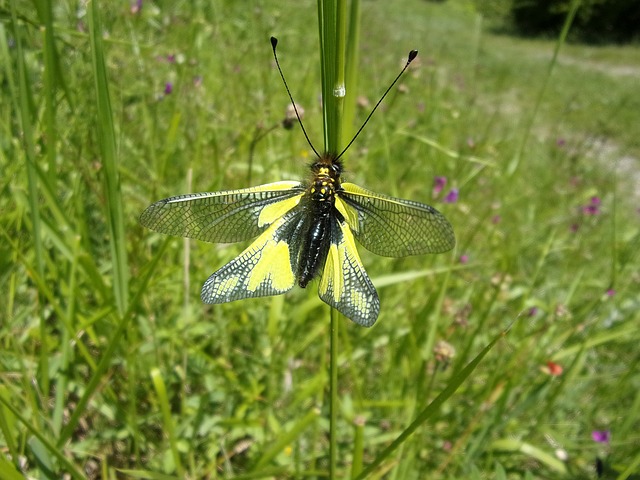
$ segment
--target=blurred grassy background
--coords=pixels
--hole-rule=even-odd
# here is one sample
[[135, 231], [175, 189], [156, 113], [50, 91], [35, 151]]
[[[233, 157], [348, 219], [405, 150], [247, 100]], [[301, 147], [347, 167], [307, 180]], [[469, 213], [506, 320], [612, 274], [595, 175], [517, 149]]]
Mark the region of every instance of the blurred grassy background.
[[[269, 36], [278, 36], [280, 60], [296, 101], [305, 108], [305, 126], [318, 149], [322, 144], [317, 20], [315, 2], [158, 2], [99, 4], [93, 21], [90, 5], [59, 1], [48, 11], [46, 2], [4, 1], [0, 18], [0, 234], [1, 291], [0, 467], [20, 479], [17, 469], [42, 478], [138, 476], [144, 478], [294, 478], [322, 476], [327, 464], [326, 410], [328, 314], [312, 286], [281, 296], [215, 306], [201, 305], [198, 290], [207, 276], [239, 253], [246, 245], [212, 245], [164, 238], [137, 225], [138, 214], [152, 201], [185, 192], [230, 189], [308, 175], [309, 150], [300, 130], [279, 128], [289, 102], [272, 60]], [[490, 33], [470, 2], [363, 2], [359, 86], [363, 105], [373, 105], [414, 48], [421, 52], [396, 92], [391, 94], [346, 158], [345, 178], [371, 189], [435, 205], [453, 223], [459, 244], [454, 254], [389, 260], [361, 251], [363, 261], [381, 296], [381, 316], [371, 330], [342, 321], [340, 464], [347, 476], [361, 448], [366, 466], [494, 335], [512, 323], [513, 329], [427, 427], [419, 430], [384, 466], [377, 478], [593, 478], [596, 456], [617, 472], [637, 472], [640, 417], [638, 258], [640, 219], [638, 210], [640, 98], [637, 94], [640, 52], [636, 47], [563, 47], [518, 167], [511, 175], [507, 169], [519, 148], [551, 59], [554, 43]], [[594, 442], [592, 431], [611, 431], [610, 442]], [[447, 341], [457, 353], [449, 359], [442, 343], [434, 354], [434, 341]], [[442, 193], [432, 191], [436, 175], [448, 178]], [[452, 187], [460, 191], [456, 203], [443, 202]], [[370, 106], [356, 111], [356, 126], [365, 119]]]

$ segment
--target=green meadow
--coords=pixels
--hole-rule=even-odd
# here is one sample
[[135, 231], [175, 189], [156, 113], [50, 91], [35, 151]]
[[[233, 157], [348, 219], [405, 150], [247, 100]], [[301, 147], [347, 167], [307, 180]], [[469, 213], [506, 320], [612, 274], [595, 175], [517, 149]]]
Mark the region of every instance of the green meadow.
[[[249, 244], [212, 244], [161, 235], [141, 227], [138, 216], [153, 201], [183, 193], [238, 189], [273, 181], [307, 179], [313, 155], [298, 125], [282, 127], [290, 103], [272, 57], [270, 36], [277, 36], [279, 60], [314, 147], [324, 149], [317, 4], [310, 1], [185, 1], [99, 2], [93, 15], [93, 3], [6, 0], [0, 6], [0, 478], [183, 479], [329, 478], [329, 375], [330, 309], [317, 296], [317, 281], [283, 295], [216, 305], [201, 304], [200, 288], [209, 275], [234, 258]], [[375, 191], [432, 205], [446, 216], [455, 229], [457, 248], [446, 254], [385, 259], [359, 248], [361, 259], [380, 296], [381, 313], [373, 328], [363, 328], [344, 318], [338, 318], [338, 407], [336, 424], [337, 478], [432, 479], [626, 479], [640, 476], [640, 111], [638, 46], [588, 46], [559, 43], [501, 35], [467, 1], [362, 1], [353, 133], [401, 69], [411, 48], [420, 53], [345, 156], [344, 179]]]

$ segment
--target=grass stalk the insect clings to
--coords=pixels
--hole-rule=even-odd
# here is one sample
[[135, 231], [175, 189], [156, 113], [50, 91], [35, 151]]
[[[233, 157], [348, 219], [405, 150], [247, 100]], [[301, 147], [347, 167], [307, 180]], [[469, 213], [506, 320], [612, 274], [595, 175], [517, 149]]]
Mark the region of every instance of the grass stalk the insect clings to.
[[[324, 131], [324, 151], [337, 154], [341, 151], [343, 138], [344, 106], [346, 90], [345, 81], [347, 13], [347, 0], [318, 0], [318, 7], [320, 43]], [[338, 369], [338, 354], [339, 322], [342, 316], [332, 307], [330, 318], [330, 362], [329, 387], [330, 411], [329, 460], [330, 478], [336, 478], [337, 457]], [[350, 51], [357, 49], [357, 45], [351, 45]]]

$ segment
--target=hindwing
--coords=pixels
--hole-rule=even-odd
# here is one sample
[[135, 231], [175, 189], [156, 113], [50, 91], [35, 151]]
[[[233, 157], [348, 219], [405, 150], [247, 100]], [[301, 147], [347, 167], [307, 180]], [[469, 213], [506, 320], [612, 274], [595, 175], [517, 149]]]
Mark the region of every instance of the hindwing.
[[373, 325], [378, 316], [380, 308], [379, 298], [373, 285], [366, 273], [359, 257], [352, 233], [346, 221], [341, 221], [333, 216], [331, 226], [331, 241], [320, 280], [319, 285], [319, 296], [323, 301], [360, 325], [368, 327]]
[[230, 243], [250, 239], [262, 233], [277, 219], [281, 217], [297, 205], [304, 192], [304, 187], [300, 182], [282, 181], [244, 189], [183, 195], [168, 198], [157, 202], [148, 207], [141, 215], [140, 220], [141, 224], [157, 232], [186, 237], [213, 243]]
[[372, 252], [382, 256], [399, 257], [429, 253], [441, 253], [452, 249], [456, 243], [453, 228], [445, 217], [433, 207], [424, 204], [383, 195], [363, 188], [351, 183], [343, 183], [336, 199], [336, 207], [345, 218], [359, 243]]
[[294, 286], [296, 279], [295, 274], [298, 263], [298, 251], [299, 245], [297, 233], [298, 228], [303, 219], [303, 212], [296, 209], [282, 216], [274, 222], [237, 257], [212, 274], [202, 287], [201, 298], [205, 303], [218, 304], [248, 298], [282, 294], [289, 290]]

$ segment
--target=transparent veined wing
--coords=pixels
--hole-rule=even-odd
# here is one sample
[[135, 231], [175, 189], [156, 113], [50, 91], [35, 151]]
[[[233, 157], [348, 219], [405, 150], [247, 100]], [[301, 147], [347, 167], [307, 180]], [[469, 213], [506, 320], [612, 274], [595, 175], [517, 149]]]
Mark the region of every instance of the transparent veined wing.
[[304, 187], [300, 182], [282, 181], [244, 189], [182, 195], [161, 200], [149, 206], [140, 216], [140, 224], [161, 233], [192, 238], [213, 243], [231, 243], [245, 240], [255, 237], [267, 229], [267, 227], [298, 204], [304, 192]]
[[295, 234], [299, 226], [304, 220], [304, 210], [296, 209], [289, 212], [276, 220], [236, 258], [222, 267], [211, 275], [202, 287], [201, 297], [204, 302], [212, 304], [224, 303], [242, 299], [249, 298], [283, 294], [294, 286], [296, 279], [295, 274], [297, 270], [299, 244]]
[[358, 254], [353, 235], [347, 222], [334, 219], [332, 223], [331, 242], [319, 284], [319, 296], [323, 301], [360, 325], [370, 328], [375, 322], [381, 309], [378, 295], [371, 281], [367, 275]]
[[359, 243], [372, 252], [382, 256], [399, 257], [429, 253], [437, 253], [446, 252], [455, 246], [455, 238], [452, 226], [444, 216], [433, 207], [417, 202], [395, 198], [370, 191], [351, 183], [342, 183], [343, 190], [338, 192], [336, 207], [346, 219]]

